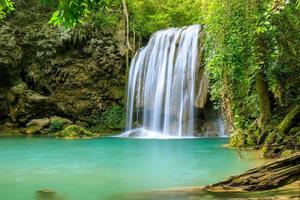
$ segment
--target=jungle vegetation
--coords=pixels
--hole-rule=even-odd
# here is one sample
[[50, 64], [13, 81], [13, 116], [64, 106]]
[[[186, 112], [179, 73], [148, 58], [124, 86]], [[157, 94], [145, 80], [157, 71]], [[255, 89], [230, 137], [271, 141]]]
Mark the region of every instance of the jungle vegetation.
[[[232, 0], [228, 1], [214, 0], [58, 0], [35, 0], [39, 5], [51, 7], [53, 14], [49, 22], [54, 26], [62, 26], [68, 29], [91, 22], [102, 28], [117, 28], [120, 23], [126, 23], [126, 44], [130, 55], [140, 46], [142, 41], [148, 39], [153, 32], [163, 28], [184, 26], [197, 23], [204, 24], [206, 31], [205, 39], [206, 43], [206, 70], [210, 78], [210, 94], [215, 106], [221, 108], [225, 116], [229, 128], [233, 133], [231, 140], [231, 145], [241, 147], [248, 147], [261, 148], [263, 143], [266, 152], [279, 153], [282, 145], [288, 146], [292, 149], [299, 148], [300, 140], [299, 108], [300, 92], [300, 1], [294, 0]], [[0, 0], [0, 21], [14, 12], [14, 2], [10, 0]]]

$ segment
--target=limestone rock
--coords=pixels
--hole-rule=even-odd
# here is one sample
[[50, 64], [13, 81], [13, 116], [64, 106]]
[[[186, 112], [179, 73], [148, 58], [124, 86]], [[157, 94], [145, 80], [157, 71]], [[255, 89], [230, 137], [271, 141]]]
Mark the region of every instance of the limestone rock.
[[116, 30], [105, 31], [92, 24], [77, 27], [71, 30], [64, 30], [52, 26], [47, 23], [53, 13], [49, 10], [42, 9], [35, 3], [31, 1], [15, 1], [16, 12], [0, 25], [0, 31], [0, 109], [0, 120], [10, 118], [15, 123], [24, 125], [33, 119], [48, 117], [56, 115], [70, 119], [74, 122], [78, 120], [89, 124], [91, 118], [96, 119], [98, 114], [104, 112], [112, 105], [123, 105], [124, 99], [125, 80], [126, 70], [124, 56], [119, 45], [123, 44], [115, 34]]
[[25, 133], [29, 135], [38, 134], [42, 133], [42, 130], [46, 127], [48, 127], [50, 123], [50, 119], [48, 118], [44, 118], [42, 119], [35, 119], [30, 121], [26, 126], [26, 128]]
[[60, 113], [60, 109], [53, 98], [41, 95], [33, 91], [28, 89], [27, 83], [21, 83], [12, 87], [9, 91], [7, 95], [7, 99], [9, 110], [9, 115], [13, 122], [18, 122], [22, 124], [26, 124], [32, 119], [47, 117], [55, 114]]
[[70, 120], [69, 119], [57, 116], [53, 116], [51, 117], [50, 118], [50, 123], [53, 122], [60, 122], [61, 123], [65, 126], [66, 125], [70, 125], [74, 123]]

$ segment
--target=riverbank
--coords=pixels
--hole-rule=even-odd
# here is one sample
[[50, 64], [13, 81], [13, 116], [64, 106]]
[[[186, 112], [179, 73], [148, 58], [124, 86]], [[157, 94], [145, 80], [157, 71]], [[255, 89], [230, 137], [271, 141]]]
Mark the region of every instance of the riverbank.
[[299, 200], [300, 198], [299, 189], [300, 185], [300, 181], [298, 181], [280, 188], [271, 190], [255, 192], [207, 192], [204, 187], [198, 187], [180, 188], [168, 190], [154, 191], [141, 194], [134, 194], [131, 196], [121, 200], [142, 200], [140, 199], [147, 200], [159, 199], [168, 200], [200, 200], [198, 199], [205, 200]]
[[156, 199], [172, 200], [201, 199], [227, 199], [229, 200], [234, 199], [255, 200], [259, 199], [272, 200], [281, 200], [300, 199], [300, 151], [286, 158], [274, 160], [265, 164], [247, 171], [239, 175], [231, 177], [224, 181], [211, 185], [203, 187], [197, 187], [177, 188], [165, 190], [158, 190], [140, 194], [135, 194], [128, 199], [141, 199], [145, 200]]

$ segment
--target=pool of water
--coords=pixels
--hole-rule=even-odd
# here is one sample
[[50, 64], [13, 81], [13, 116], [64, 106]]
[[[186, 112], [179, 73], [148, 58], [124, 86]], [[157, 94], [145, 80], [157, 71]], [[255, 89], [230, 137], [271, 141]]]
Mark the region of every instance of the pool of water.
[[33, 200], [41, 198], [36, 191], [48, 189], [56, 192], [55, 199], [74, 200], [90, 200], [117, 199], [133, 193], [145, 192], [160, 189], [207, 185], [222, 180], [227, 177], [241, 172], [257, 165], [258, 161], [250, 156], [240, 157], [237, 151], [222, 147], [223, 144], [227, 143], [227, 139], [223, 138], [157, 140], [151, 139], [102, 138], [90, 140], [67, 140], [50, 138], [18, 137], [0, 137], [0, 199], [7, 200]]

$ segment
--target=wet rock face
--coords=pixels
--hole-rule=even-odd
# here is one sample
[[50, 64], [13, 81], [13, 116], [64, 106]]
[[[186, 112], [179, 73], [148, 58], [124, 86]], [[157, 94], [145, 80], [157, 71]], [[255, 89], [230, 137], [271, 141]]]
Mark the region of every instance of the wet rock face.
[[55, 115], [66, 117], [76, 121], [88, 122], [90, 118], [106, 110], [112, 105], [119, 105], [123, 104], [125, 84], [125, 61], [120, 44], [119, 39], [114, 36], [114, 31], [107, 33], [92, 25], [88, 25], [67, 31], [51, 27], [47, 23], [50, 17], [50, 13], [32, 6], [22, 8], [17, 2], [17, 13], [0, 26], [0, 92], [0, 120], [8, 116], [16, 123], [26, 124], [31, 120], [37, 118], [49, 117]]

